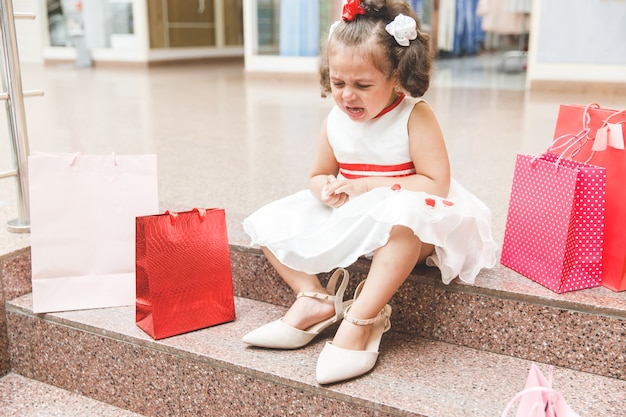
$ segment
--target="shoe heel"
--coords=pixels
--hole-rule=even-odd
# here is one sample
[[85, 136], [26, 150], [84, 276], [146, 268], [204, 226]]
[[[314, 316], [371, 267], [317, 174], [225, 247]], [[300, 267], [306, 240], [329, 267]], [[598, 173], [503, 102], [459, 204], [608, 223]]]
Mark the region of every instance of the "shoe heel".
[[[371, 370], [376, 364], [379, 353], [379, 347], [382, 339], [382, 335], [391, 328], [390, 318], [392, 311], [391, 306], [387, 304], [383, 309], [375, 318], [369, 319], [356, 319], [349, 315], [350, 307], [346, 309], [344, 316], [344, 320], [356, 325], [373, 325], [371, 333], [364, 350], [351, 350], [338, 347], [329, 342], [326, 343], [318, 359], [316, 369], [316, 379], [318, 383], [323, 385], [348, 380], [363, 375]], [[355, 300], [358, 295], [363, 284], [362, 282], [355, 293]]]
[[[347, 270], [340, 268], [333, 273], [326, 288], [327, 293], [323, 294], [314, 292], [301, 292], [296, 297], [308, 297], [331, 301], [335, 304], [335, 314], [331, 317], [321, 321], [303, 330], [298, 329], [287, 324], [281, 319], [275, 321], [267, 324], [250, 332], [243, 337], [242, 341], [248, 345], [266, 348], [281, 349], [296, 349], [305, 346], [324, 330], [342, 319], [344, 315], [344, 310], [351, 304], [352, 300], [343, 302], [344, 295], [349, 281], [349, 273]], [[341, 276], [342, 280], [337, 288], [337, 283]]]

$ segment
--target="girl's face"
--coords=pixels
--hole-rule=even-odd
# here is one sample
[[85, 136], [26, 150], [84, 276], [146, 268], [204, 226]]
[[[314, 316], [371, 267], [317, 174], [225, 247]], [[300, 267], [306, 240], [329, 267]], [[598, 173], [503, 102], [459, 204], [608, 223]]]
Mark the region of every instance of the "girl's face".
[[333, 50], [329, 50], [328, 60], [331, 91], [334, 100], [338, 107], [342, 110], [354, 121], [363, 122], [373, 119], [386, 107], [392, 103], [398, 95], [395, 89], [396, 85], [395, 80], [387, 76], [376, 68], [369, 57], [356, 54], [352, 49], [340, 45], [334, 45]]

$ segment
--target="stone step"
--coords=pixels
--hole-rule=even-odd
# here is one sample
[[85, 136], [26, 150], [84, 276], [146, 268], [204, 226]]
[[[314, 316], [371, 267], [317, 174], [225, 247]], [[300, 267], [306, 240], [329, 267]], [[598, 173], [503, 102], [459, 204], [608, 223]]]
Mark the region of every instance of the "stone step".
[[[286, 307], [240, 297], [236, 298], [237, 319], [233, 322], [157, 341], [153, 340], [134, 324], [134, 307], [125, 307], [43, 314], [33, 314], [31, 293], [6, 302], [7, 324], [13, 373], [146, 416], [234, 416], [336, 415], [365, 416], [424, 416], [433, 417], [500, 416], [508, 401], [524, 386], [531, 361], [441, 341], [425, 339], [393, 328], [383, 339], [379, 361], [373, 371], [359, 379], [322, 387], [315, 382], [314, 371], [317, 357], [325, 341], [333, 337], [333, 327], [305, 348], [292, 351], [278, 351], [247, 347], [240, 339], [246, 332], [283, 314]], [[556, 367], [554, 387], [563, 393], [568, 403], [582, 416], [622, 416], [626, 399], [626, 381], [565, 368]], [[392, 317], [393, 324], [402, 323], [401, 316]], [[539, 364], [546, 373], [547, 366]]]
[[[455, 279], [450, 285], [444, 285], [436, 268], [418, 266], [390, 302], [394, 310], [393, 326], [396, 333], [520, 358], [619, 379], [626, 380], [626, 292], [617, 293], [603, 287], [599, 287], [561, 294], [557, 294], [501, 265], [489, 270], [483, 270], [472, 286]], [[242, 246], [231, 246], [234, 287], [238, 296], [288, 307], [295, 300], [292, 292], [276, 274], [260, 251]], [[360, 260], [351, 267], [351, 282], [347, 293], [351, 297], [357, 284], [366, 277], [370, 261]]]
[[0, 378], [0, 416], [39, 417], [45, 416], [80, 417], [90, 416], [107, 417], [143, 417], [139, 414], [119, 408], [66, 390], [12, 373]]

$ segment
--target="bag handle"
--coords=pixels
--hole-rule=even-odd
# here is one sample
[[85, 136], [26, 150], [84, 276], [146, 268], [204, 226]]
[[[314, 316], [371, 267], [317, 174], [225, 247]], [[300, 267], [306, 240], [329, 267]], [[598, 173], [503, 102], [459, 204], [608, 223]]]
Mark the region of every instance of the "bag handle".
[[[164, 214], [169, 215], [170, 217], [170, 222], [173, 227], [176, 224], [179, 214], [178, 212], [170, 211], [171, 210], [166, 210]], [[208, 210], [201, 208], [194, 208], [190, 211], [193, 212], [197, 212], [201, 223], [205, 221], [206, 217], [206, 211]]]
[[74, 153], [71, 160], [70, 161], [69, 166], [73, 166], [76, 161], [76, 159], [80, 156], [82, 156], [82, 152], [77, 152], [75, 153]]
[[[545, 405], [539, 403], [535, 403], [530, 411], [529, 416], [533, 416], [538, 407], [543, 407], [546, 416], [555, 416], [554, 412], [551, 408], [553, 401], [553, 395], [559, 393], [553, 389], [553, 375], [554, 367], [549, 365], [547, 380], [548, 384], [547, 388], [543, 386], [526, 388], [515, 395], [508, 403], [501, 417], [506, 417], [517, 400], [529, 393], [536, 392], [547, 392], [551, 394]], [[551, 410], [551, 415], [546, 413]]]
[[[590, 132], [590, 128], [586, 127], [582, 129], [582, 130], [575, 134], [565, 134], [553, 140], [552, 144], [548, 147], [548, 151], [554, 151], [566, 147], [565, 151], [560, 155], [564, 156], [574, 143], [575, 145], [578, 140], [580, 147], [584, 146], [588, 137], [588, 133]], [[570, 136], [572, 137], [566, 141], [562, 144], [555, 146], [559, 141], [567, 137]], [[579, 150], [578, 150], [572, 155], [575, 155]]]
[[598, 103], [592, 102], [585, 106], [582, 117], [582, 123], [583, 129], [584, 129], [588, 128], [591, 118], [589, 114], [589, 109], [592, 107], [598, 109], [602, 108], [601, 107]]
[[[81, 152], [75, 152], [72, 156], [71, 160], [70, 161], [69, 166], [73, 166], [78, 158], [78, 157], [83, 155], [83, 153]], [[115, 153], [116, 152], [112, 152], [112, 160], [114, 165], [116, 166], [118, 165]]]
[[502, 417], [507, 417], [512, 408], [515, 403], [525, 395], [530, 393], [537, 392], [546, 392], [552, 394], [549, 398], [545, 405], [536, 403], [531, 410], [529, 416], [532, 416], [535, 410], [540, 406], [544, 407], [544, 412], [550, 411], [554, 414], [551, 406], [553, 402], [553, 397], [552, 395], [558, 393], [553, 388], [549, 387], [530, 387], [532, 388], [527, 388], [519, 392], [510, 400], [502, 414]]
[[[607, 125], [609, 120], [610, 119], [615, 116], [618, 115], [622, 114], [626, 114], [626, 109], [618, 111], [610, 115], [605, 119], [603, 121], [603, 127]], [[624, 123], [622, 120], [621, 122], [617, 122], [620, 123]]]
[[[597, 103], [593, 102], [585, 106], [582, 117], [582, 124], [583, 128], [588, 128], [590, 121], [591, 117], [589, 114], [589, 109], [592, 107], [596, 109], [600, 109], [602, 107]], [[604, 118], [601, 127], [606, 126], [611, 118], [616, 116], [620, 114], [626, 114], [626, 109], [622, 110], [616, 111], [610, 115], [605, 119]], [[624, 123], [623, 121], [618, 123]]]
[[[599, 104], [594, 102], [587, 105], [583, 112], [582, 118], [582, 122], [583, 128], [588, 128], [591, 118], [588, 110], [592, 107], [598, 109], [602, 108]], [[606, 128], [609, 123], [611, 118], [621, 114], [626, 114], [626, 109], [616, 111], [604, 119], [602, 120], [602, 124], [597, 130], [601, 129]], [[592, 159], [598, 149], [593, 149], [589, 157], [584, 163], [589, 163]], [[590, 140], [595, 140], [595, 136], [593, 139], [587, 135], [586, 138]], [[618, 124], [622, 124], [626, 122], [622, 121], [615, 123]], [[571, 156], [575, 156], [576, 152]]]
[[[537, 159], [549, 152], [565, 147], [565, 150], [561, 152], [555, 162], [555, 166], [557, 171], [561, 161], [576, 144], [578, 147], [571, 155], [571, 157], [575, 156], [582, 148], [586, 142], [590, 128], [586, 128], [575, 134], [566, 134], [554, 139], [552, 143], [548, 148], [546, 152], [536, 155], [531, 159], [531, 163], [535, 163]], [[557, 142], [568, 137], [571, 137], [562, 144], [555, 146]]]

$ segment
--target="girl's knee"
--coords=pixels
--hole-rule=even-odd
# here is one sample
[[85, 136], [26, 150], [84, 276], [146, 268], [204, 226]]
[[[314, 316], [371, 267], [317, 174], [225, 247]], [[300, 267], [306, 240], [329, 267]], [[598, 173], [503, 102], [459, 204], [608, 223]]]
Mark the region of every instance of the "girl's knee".
[[409, 228], [405, 226], [397, 225], [392, 227], [390, 234], [390, 239], [399, 238], [414, 239], [418, 241], [419, 241], [419, 239], [415, 234], [412, 229]]
[[415, 234], [412, 229], [400, 225], [392, 227], [389, 240], [394, 241], [399, 243], [402, 242], [409, 246], [413, 246], [418, 254], [417, 263], [423, 263], [427, 257], [431, 255], [434, 251], [434, 245], [422, 242]]

